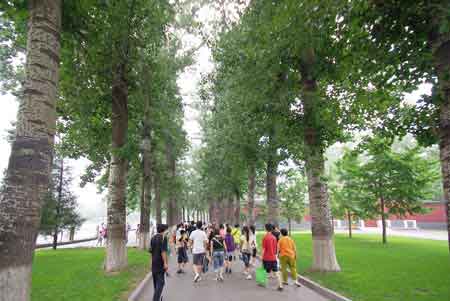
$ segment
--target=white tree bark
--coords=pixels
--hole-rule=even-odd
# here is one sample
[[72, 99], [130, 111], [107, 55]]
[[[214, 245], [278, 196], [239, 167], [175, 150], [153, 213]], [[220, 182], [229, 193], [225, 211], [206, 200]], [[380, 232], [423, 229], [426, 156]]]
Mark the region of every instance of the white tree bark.
[[61, 0], [30, 0], [29, 5], [29, 14], [26, 61], [26, 75], [23, 94], [19, 108], [14, 139], [10, 158], [0, 202], [0, 301], [26, 301], [30, 299], [31, 276], [31, 268], [33, 257], [36, 237], [40, 222], [40, 213], [44, 197], [47, 192], [52, 158], [56, 120], [56, 111], [55, 106], [57, 97], [59, 76], [61, 18]]

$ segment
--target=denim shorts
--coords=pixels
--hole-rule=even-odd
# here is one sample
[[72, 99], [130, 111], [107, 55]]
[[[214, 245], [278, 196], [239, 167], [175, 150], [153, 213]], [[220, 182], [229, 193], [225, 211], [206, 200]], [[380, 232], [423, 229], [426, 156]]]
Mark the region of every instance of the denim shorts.
[[250, 262], [251, 254], [249, 253], [243, 252], [242, 255], [242, 259], [246, 268], [248, 268], [250, 266]]
[[218, 271], [219, 269], [219, 268], [223, 267], [224, 263], [224, 258], [225, 254], [224, 251], [214, 251], [213, 254], [213, 266], [215, 271]]

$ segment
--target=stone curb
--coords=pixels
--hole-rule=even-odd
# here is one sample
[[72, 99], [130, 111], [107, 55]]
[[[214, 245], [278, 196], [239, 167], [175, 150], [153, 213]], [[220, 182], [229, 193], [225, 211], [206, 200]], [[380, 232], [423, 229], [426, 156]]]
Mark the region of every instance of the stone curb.
[[152, 274], [150, 271], [145, 277], [139, 284], [136, 288], [130, 295], [128, 298], [128, 301], [137, 301], [140, 296], [146, 285], [150, 283], [150, 279], [152, 278]]
[[324, 287], [313, 281], [307, 278], [302, 276], [298, 276], [298, 281], [306, 287], [307, 287], [328, 299], [335, 301], [352, 301], [352, 300], [341, 295], [329, 289]]

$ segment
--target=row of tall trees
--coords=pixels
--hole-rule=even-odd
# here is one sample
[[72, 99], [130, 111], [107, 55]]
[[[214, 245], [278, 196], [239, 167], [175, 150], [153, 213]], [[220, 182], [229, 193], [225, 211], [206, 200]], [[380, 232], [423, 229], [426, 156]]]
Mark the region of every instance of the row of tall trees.
[[[214, 71], [204, 78], [202, 97], [204, 139], [198, 164], [206, 192], [205, 197], [213, 207], [224, 204], [234, 192], [247, 193], [249, 214], [248, 221], [253, 224], [254, 193], [257, 174], [265, 174], [267, 222], [279, 222], [279, 197], [277, 191], [277, 180], [280, 164], [293, 161], [300, 167], [305, 167], [307, 176], [314, 252], [313, 269], [324, 271], [338, 271], [340, 268], [335, 256], [328, 188], [325, 171], [325, 149], [336, 142], [348, 142], [356, 133], [366, 130], [390, 138], [411, 132], [417, 136], [422, 144], [440, 143], [445, 198], [448, 204], [448, 143], [445, 139], [448, 132], [448, 93], [447, 84], [449, 72], [448, 54], [449, 6], [441, 1], [420, 1], [405, 8], [398, 1], [309, 1], [286, 0], [282, 1], [252, 1], [238, 14], [239, 18], [221, 29], [213, 45]], [[434, 85], [432, 97], [424, 97], [418, 104], [411, 105], [404, 102], [404, 93], [416, 90], [423, 81]], [[387, 153], [374, 154], [374, 158], [389, 157]], [[383, 196], [374, 192], [373, 196], [378, 199]]]
[[[91, 163], [82, 179], [84, 183], [96, 181], [100, 188], [107, 189], [107, 216], [108, 238], [105, 266], [107, 272], [120, 270], [127, 266], [126, 227], [127, 207], [140, 207], [143, 238], [140, 246], [147, 249], [149, 242], [149, 224], [152, 199], [156, 217], [160, 223], [165, 206], [169, 223], [174, 224], [178, 218], [177, 196], [182, 187], [178, 167], [187, 147], [186, 135], [182, 128], [183, 108], [177, 82], [177, 75], [191, 63], [192, 51], [184, 51], [179, 35], [191, 30], [190, 14], [194, 4], [188, 1], [156, 1], [150, 0], [108, 1], [7, 1], [0, 4], [2, 59], [1, 79], [4, 86], [18, 93], [20, 104], [10, 158], [0, 202], [0, 289], [4, 300], [30, 300], [31, 268], [36, 237], [41, 218], [41, 209], [48, 192], [53, 158], [54, 138], [56, 131], [61, 135], [61, 154], [75, 159], [86, 157]], [[21, 69], [13, 66], [22, 53], [26, 56], [25, 75], [23, 80]]]

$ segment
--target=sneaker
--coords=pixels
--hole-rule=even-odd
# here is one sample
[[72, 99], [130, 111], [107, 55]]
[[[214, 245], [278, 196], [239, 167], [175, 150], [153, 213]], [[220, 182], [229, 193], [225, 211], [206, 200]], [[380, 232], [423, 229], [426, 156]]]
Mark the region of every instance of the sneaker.
[[298, 287], [301, 287], [301, 284], [297, 281], [295, 281], [295, 285]]
[[289, 285], [289, 283], [287, 282], [283, 282], [283, 285]]
[[251, 280], [252, 278], [251, 274], [248, 274], [246, 278], [246, 280]]
[[183, 272], [180, 268], [177, 272], [177, 274], [179, 274], [183, 273]]
[[276, 289], [279, 291], [283, 291], [283, 287], [281, 286]]
[[194, 278], [194, 282], [198, 282], [200, 279], [200, 275], [198, 274], [196, 274]]

